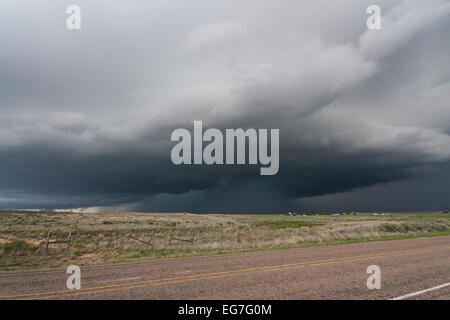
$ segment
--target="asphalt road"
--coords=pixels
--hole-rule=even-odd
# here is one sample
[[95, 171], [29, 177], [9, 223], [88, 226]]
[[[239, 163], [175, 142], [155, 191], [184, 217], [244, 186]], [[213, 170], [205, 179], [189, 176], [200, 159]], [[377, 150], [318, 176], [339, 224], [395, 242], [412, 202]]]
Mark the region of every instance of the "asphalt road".
[[[241, 254], [234, 254], [182, 259], [166, 260], [81, 268], [81, 290], [68, 290], [65, 284], [69, 275], [63, 269], [25, 272], [0, 272], [0, 299], [202, 299], [339, 299], [450, 299], [450, 236], [437, 237], [343, 245], [283, 250]], [[366, 281], [369, 276], [366, 272], [369, 265], [378, 265], [381, 270], [381, 289], [369, 290], [366, 286]]]

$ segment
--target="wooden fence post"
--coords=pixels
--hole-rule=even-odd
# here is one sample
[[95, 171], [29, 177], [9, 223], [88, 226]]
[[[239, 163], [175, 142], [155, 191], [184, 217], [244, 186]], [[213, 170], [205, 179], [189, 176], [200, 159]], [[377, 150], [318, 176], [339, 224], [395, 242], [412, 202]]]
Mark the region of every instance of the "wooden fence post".
[[192, 242], [192, 246], [194, 243], [195, 233], [193, 233], [192, 237], [192, 241], [191, 239]]
[[172, 230], [170, 233], [169, 244], [170, 247], [172, 240]]
[[49, 243], [50, 237], [50, 231], [48, 231], [46, 243], [45, 252], [45, 256], [47, 256]]
[[71, 242], [71, 232], [70, 230], [68, 237], [67, 243], [66, 256], [69, 252], [69, 250]]
[[132, 239], [145, 244], [151, 247], [152, 247], [154, 246], [150, 243], [146, 241], [144, 241], [135, 237], [131, 236], [129, 236], [131, 239], [132, 237]]

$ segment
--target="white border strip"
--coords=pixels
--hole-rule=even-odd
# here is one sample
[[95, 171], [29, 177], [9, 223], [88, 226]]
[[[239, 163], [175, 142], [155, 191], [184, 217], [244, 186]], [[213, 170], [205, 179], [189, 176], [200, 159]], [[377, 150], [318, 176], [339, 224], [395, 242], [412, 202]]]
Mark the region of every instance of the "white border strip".
[[450, 286], [450, 282], [443, 284], [435, 287], [420, 291], [409, 294], [395, 298], [389, 300], [401, 300], [415, 296], [423, 294], [427, 292], [428, 292]]

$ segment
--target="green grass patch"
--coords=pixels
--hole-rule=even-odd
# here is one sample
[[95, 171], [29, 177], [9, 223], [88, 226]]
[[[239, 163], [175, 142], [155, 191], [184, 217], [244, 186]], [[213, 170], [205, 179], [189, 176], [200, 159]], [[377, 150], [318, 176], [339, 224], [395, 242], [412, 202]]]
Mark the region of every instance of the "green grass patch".
[[24, 241], [20, 240], [14, 240], [14, 241], [7, 243], [4, 244], [0, 246], [0, 257], [3, 257], [9, 255], [29, 255], [34, 253], [40, 248], [39, 246], [35, 246]]
[[254, 223], [255, 226], [261, 226], [276, 230], [281, 229], [291, 228], [312, 227], [318, 226], [322, 225], [322, 223], [307, 221], [297, 221], [279, 220], [281, 221], [273, 220], [268, 220], [266, 221], [265, 221]]
[[444, 232], [449, 230], [446, 224], [434, 223], [430, 223], [426, 224], [422, 223], [384, 223], [378, 227], [380, 231], [388, 233], [398, 233], [421, 232]]

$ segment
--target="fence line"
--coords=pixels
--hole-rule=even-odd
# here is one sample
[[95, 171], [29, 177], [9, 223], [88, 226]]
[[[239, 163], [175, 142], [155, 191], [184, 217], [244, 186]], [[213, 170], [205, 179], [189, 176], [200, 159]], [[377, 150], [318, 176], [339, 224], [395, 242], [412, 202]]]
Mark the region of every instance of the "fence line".
[[170, 234], [169, 243], [169, 247], [171, 244], [173, 239], [174, 240], [185, 242], [188, 242], [192, 244], [194, 244], [195, 234], [192, 235], [192, 239], [190, 240], [188, 239], [184, 239], [176, 237], [173, 236], [173, 232], [171, 230]]
[[[50, 245], [57, 244], [62, 244], [62, 243], [66, 244], [65, 251], [65, 256], [69, 253], [71, 245], [73, 241], [73, 236], [71, 230], [68, 234], [67, 240], [56, 240], [58, 239], [53, 240], [51, 239], [52, 235], [51, 231], [48, 231], [46, 239], [44, 254], [47, 256], [49, 252]], [[173, 241], [187, 242], [193, 245], [195, 241], [195, 232], [190, 239], [182, 238], [175, 235], [173, 231], [171, 231], [169, 237], [169, 241], [168, 245], [171, 246]], [[133, 235], [127, 234], [125, 238], [125, 245], [129, 245], [129, 238], [154, 248], [154, 246], [151, 242], [144, 240], [138, 238]]]
[[49, 245], [52, 244], [67, 243], [66, 252], [65, 254], [67, 255], [69, 251], [72, 238], [72, 231], [70, 231], [68, 236], [67, 240], [59, 241], [56, 240], [52, 241], [50, 240], [51, 236], [51, 233], [52, 232], [48, 231], [46, 241], [45, 251], [45, 255], [46, 257], [48, 253]]
[[128, 239], [130, 238], [145, 244], [149, 246], [153, 247], [153, 244], [150, 243], [143, 240], [137, 238], [133, 236], [127, 235], [126, 240], [126, 244], [128, 244]]

